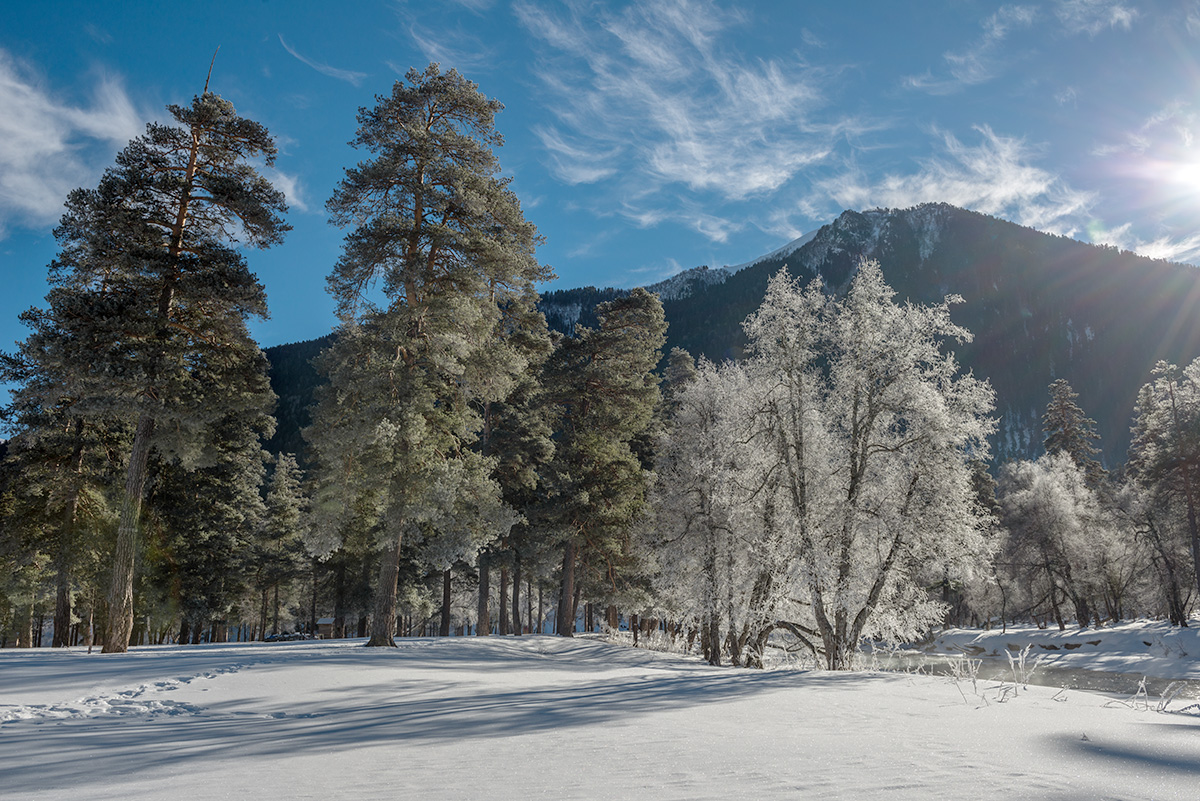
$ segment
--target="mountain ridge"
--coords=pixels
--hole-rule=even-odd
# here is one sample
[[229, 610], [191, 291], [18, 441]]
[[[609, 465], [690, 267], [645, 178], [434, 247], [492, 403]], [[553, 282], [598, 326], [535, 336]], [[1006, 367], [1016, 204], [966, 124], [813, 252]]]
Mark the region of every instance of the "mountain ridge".
[[[1046, 388], [1055, 378], [1066, 378], [1079, 393], [1081, 407], [1096, 420], [1107, 465], [1123, 461], [1136, 394], [1159, 358], [1183, 364], [1200, 355], [1200, 300], [1200, 269], [1072, 240], [943, 203], [929, 203], [905, 209], [847, 210], [828, 224], [738, 268], [693, 268], [648, 288], [659, 288], [669, 326], [667, 348], [678, 346], [715, 361], [739, 357], [745, 344], [740, 322], [760, 304], [768, 277], [786, 266], [796, 275], [820, 276], [831, 292], [844, 291], [860, 258], [877, 258], [899, 301], [939, 304], [946, 295], [960, 294], [965, 301], [952, 307], [952, 318], [972, 332], [975, 341], [955, 349], [964, 368], [990, 380], [997, 393], [995, 459], [1031, 458], [1041, 452], [1040, 418], [1048, 398]], [[625, 289], [583, 287], [544, 293], [540, 306], [552, 328], [570, 335], [577, 325], [595, 326], [594, 305], [628, 293]], [[280, 381], [281, 412], [278, 438], [299, 444], [299, 428], [283, 418], [304, 407], [304, 395]], [[273, 364], [283, 351], [306, 343], [267, 349]]]

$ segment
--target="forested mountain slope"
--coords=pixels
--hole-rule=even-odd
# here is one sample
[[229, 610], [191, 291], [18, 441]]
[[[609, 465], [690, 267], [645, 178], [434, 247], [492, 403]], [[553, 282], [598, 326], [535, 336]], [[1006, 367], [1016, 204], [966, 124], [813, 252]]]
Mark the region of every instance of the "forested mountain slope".
[[[1041, 452], [1041, 416], [1047, 400], [1047, 386], [1056, 378], [1066, 378], [1079, 394], [1079, 405], [1096, 420], [1106, 463], [1123, 462], [1135, 396], [1159, 358], [1186, 364], [1200, 354], [1200, 270], [1052, 235], [944, 204], [928, 204], [905, 210], [846, 211], [797, 248], [766, 256], [735, 272], [699, 267], [653, 288], [662, 290], [669, 328], [667, 348], [678, 346], [711, 359], [737, 358], [745, 342], [740, 323], [761, 302], [768, 277], [787, 264], [795, 275], [820, 276], [833, 291], [844, 290], [860, 257], [876, 258], [900, 298], [923, 303], [937, 302], [946, 294], [960, 294], [965, 302], [953, 308], [953, 319], [975, 333], [975, 342], [956, 348], [964, 366], [992, 382], [997, 394], [998, 431], [995, 454], [998, 460], [1033, 456]], [[315, 343], [299, 343], [267, 350], [274, 367], [272, 383], [280, 397], [280, 428], [273, 443], [286, 449], [299, 446], [297, 415], [304, 409], [316, 376], [297, 366], [300, 350], [316, 352]], [[552, 328], [569, 333], [576, 323], [594, 325], [592, 307], [627, 290], [586, 288], [546, 292], [541, 305]]]

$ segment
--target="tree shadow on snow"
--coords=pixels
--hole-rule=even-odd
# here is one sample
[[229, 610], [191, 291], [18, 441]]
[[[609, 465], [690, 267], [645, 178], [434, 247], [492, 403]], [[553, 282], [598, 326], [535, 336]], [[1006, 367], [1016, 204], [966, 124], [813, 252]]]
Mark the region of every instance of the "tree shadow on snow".
[[[624, 724], [648, 714], [716, 705], [783, 688], [816, 690], [890, 680], [879, 675], [748, 671], [711, 668], [701, 663], [605, 643], [545, 637], [525, 637], [506, 641], [434, 640], [402, 645], [399, 649], [315, 650], [302, 663], [345, 667], [338, 674], [340, 686], [308, 691], [301, 704], [272, 708], [258, 701], [251, 712], [228, 700], [205, 705], [195, 713], [153, 717], [101, 717], [55, 721], [20, 721], [0, 726], [0, 742], [12, 736], [20, 737], [20, 748], [0, 748], [0, 769], [10, 787], [46, 789], [73, 787], [84, 782], [178, 768], [183, 760], [312, 755], [326, 757], [332, 752], [382, 744], [405, 745], [443, 741], [465, 742], [616, 723]], [[287, 682], [286, 666], [298, 664], [294, 658], [252, 665], [255, 671], [280, 669], [279, 681]], [[377, 675], [374, 668], [391, 668], [395, 675]]]

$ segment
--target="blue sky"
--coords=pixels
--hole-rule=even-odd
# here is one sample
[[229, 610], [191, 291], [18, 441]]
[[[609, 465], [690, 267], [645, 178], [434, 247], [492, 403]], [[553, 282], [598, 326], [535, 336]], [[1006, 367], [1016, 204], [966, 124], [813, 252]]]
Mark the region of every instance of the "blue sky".
[[1200, 264], [1200, 1], [1068, 0], [1015, 4], [946, 0], [823, 3], [656, 0], [628, 3], [480, 0], [348, 3], [214, 0], [203, 3], [4, 3], [0, 19], [0, 349], [25, 336], [16, 315], [44, 298], [46, 266], [56, 253], [52, 232], [69, 189], [92, 185], [120, 148], [170, 103], [186, 103], [200, 91], [215, 48], [212, 88], [277, 136], [281, 152], [271, 177], [289, 196], [292, 230], [283, 246], [247, 256], [267, 288], [272, 318], [253, 327], [263, 346], [318, 337], [335, 324], [324, 281], [339, 252], [342, 233], [328, 224], [323, 206], [345, 168], [360, 158], [349, 146], [357, 113], [410, 69], [435, 61], [457, 69], [507, 106], [496, 122], [507, 143], [498, 156], [527, 214], [548, 240], [538, 253], [560, 276], [550, 287], [645, 285], [692, 266], [740, 264], [830, 221], [841, 211], [943, 200], [1047, 231]]

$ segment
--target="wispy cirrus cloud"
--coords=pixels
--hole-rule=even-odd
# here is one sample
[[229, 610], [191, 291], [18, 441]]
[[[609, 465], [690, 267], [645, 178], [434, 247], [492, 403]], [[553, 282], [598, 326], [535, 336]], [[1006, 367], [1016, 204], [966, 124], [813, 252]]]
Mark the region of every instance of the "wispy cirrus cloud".
[[1002, 45], [1014, 29], [1029, 28], [1036, 21], [1038, 14], [1036, 7], [1005, 5], [980, 23], [984, 31], [979, 38], [960, 51], [946, 52], [943, 56], [947, 74], [937, 75], [930, 71], [918, 76], [909, 76], [903, 79], [904, 86], [934, 94], [948, 94], [992, 80], [1001, 70], [1005, 62]]
[[679, 210], [679, 191], [714, 195], [717, 202], [738, 201], [771, 193], [793, 179], [804, 168], [828, 158], [835, 138], [844, 134], [835, 124], [814, 122], [814, 112], [825, 104], [822, 91], [823, 73], [799, 60], [747, 58], [729, 47], [727, 33], [744, 22], [742, 14], [702, 0], [653, 0], [613, 12], [602, 7], [573, 5], [556, 12], [523, 1], [514, 8], [526, 31], [548, 46], [547, 55], [534, 69], [549, 98], [553, 120], [535, 129], [554, 175], [566, 183], [612, 182], [624, 201], [624, 215], [645, 226], [665, 219], [682, 220], [707, 237], [718, 239], [728, 235], [728, 226]]
[[1122, 0], [1058, 0], [1054, 6], [1054, 14], [1070, 33], [1084, 33], [1094, 36], [1106, 29], [1118, 29], [1129, 30], [1139, 15], [1138, 9], [1131, 4]]
[[303, 55], [286, 42], [282, 34], [278, 34], [279, 41], [286, 51], [295, 58], [320, 73], [330, 77], [350, 83], [355, 86], [359, 86], [367, 74], [360, 72], [338, 68], [309, 58]]
[[[457, 69], [461, 72], [488, 66], [495, 62], [495, 48], [489, 45], [479, 38], [460, 29], [452, 29], [446, 26], [431, 30], [413, 21], [407, 27], [409, 35], [426, 60]], [[479, 4], [479, 8], [475, 8], [475, 4], [461, 0], [457, 0], [473, 10], [480, 11], [486, 10], [488, 4]]]
[[949, 132], [941, 132], [938, 153], [918, 162], [919, 169], [910, 173], [871, 177], [853, 167], [816, 183], [814, 197], [802, 211], [809, 217], [820, 218], [820, 203], [831, 204], [836, 208], [907, 207], [926, 202], [943, 202], [1003, 217], [1031, 227], [1065, 235], [1076, 235], [1082, 230], [1089, 209], [1096, 199], [1092, 193], [1072, 188], [1059, 176], [1036, 165], [1037, 151], [1020, 138], [1001, 136], [985, 125], [975, 129], [979, 136], [978, 144], [966, 144]]
[[46, 226], [60, 216], [65, 195], [78, 186], [93, 184], [117, 150], [143, 131], [150, 115], [137, 108], [117, 77], [99, 76], [88, 104], [76, 104], [60, 98], [26, 65], [20, 63], [4, 50], [0, 50], [0, 125], [0, 239], [12, 225]]
[[1147, 257], [1192, 263], [1200, 262], [1200, 234], [1187, 234], [1162, 233], [1151, 239], [1144, 238], [1135, 233], [1132, 223], [1127, 223], [1111, 228], [1106, 227], [1097, 219], [1088, 226], [1087, 239], [1095, 244], [1105, 244], [1134, 252]]

